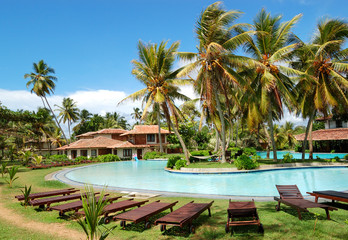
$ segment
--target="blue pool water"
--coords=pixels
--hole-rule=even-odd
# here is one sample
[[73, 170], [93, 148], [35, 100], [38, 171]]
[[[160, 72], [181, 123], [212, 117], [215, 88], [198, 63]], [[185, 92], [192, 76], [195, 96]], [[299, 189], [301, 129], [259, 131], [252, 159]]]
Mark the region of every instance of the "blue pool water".
[[[336, 157], [337, 155], [342, 160], [347, 153], [313, 153], [313, 158], [316, 159], [318, 155], [321, 159], [331, 159]], [[277, 158], [282, 159], [285, 154], [290, 153], [296, 159], [302, 159], [302, 153], [286, 151], [277, 151]], [[266, 158], [267, 156], [267, 152], [263, 152], [265, 151], [261, 152], [257, 152], [257, 155], [261, 156], [262, 158]], [[310, 158], [309, 157], [309, 153], [306, 153], [305, 156], [306, 159]], [[271, 150], [270, 154], [270, 158], [273, 158], [273, 153]]]
[[174, 192], [187, 193], [224, 195], [253, 196], [274, 196], [278, 195], [274, 184], [297, 184], [303, 194], [307, 191], [332, 189], [337, 190], [348, 190], [348, 167], [330, 168], [314, 168], [268, 171], [264, 171], [249, 173], [225, 174], [176, 174], [165, 171], [166, 161], [141, 161], [137, 162], [127, 161], [125, 162], [117, 162], [94, 165], [73, 170], [67, 173], [66, 177], [74, 181], [85, 183], [111, 186], [115, 187]]

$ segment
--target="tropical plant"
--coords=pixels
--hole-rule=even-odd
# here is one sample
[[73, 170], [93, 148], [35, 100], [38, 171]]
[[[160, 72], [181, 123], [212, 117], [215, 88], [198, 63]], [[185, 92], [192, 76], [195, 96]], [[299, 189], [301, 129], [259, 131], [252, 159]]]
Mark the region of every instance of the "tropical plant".
[[23, 161], [23, 165], [28, 165], [28, 164], [32, 158], [33, 157], [33, 153], [30, 151], [24, 151], [26, 152], [21, 152], [22, 159]]
[[[236, 86], [241, 85], [244, 81], [236, 72], [233, 68], [238, 68], [245, 65], [247, 58], [234, 55], [233, 52], [247, 40], [249, 32], [239, 33], [246, 24], [240, 24], [232, 25], [233, 21], [242, 14], [238, 11], [225, 11], [221, 6], [221, 2], [217, 2], [209, 6], [202, 12], [196, 25], [196, 36], [199, 41], [198, 52], [196, 53], [182, 52], [177, 54], [185, 61], [190, 61], [190, 63], [184, 67], [178, 76], [186, 76], [198, 69], [198, 75], [195, 81], [196, 90], [200, 95], [202, 102], [205, 106], [215, 126], [221, 140], [223, 148], [226, 148], [225, 118], [225, 113], [230, 116], [231, 105], [234, 99], [234, 94], [230, 94]], [[225, 151], [222, 151], [222, 162], [226, 162]], [[224, 112], [221, 102], [227, 107]]]
[[31, 187], [30, 185], [28, 189], [27, 185], [25, 185], [24, 192], [21, 188], [21, 192], [23, 193], [24, 198], [24, 202], [22, 203], [25, 207], [26, 209], [27, 205], [29, 205], [30, 198], [29, 198], [31, 191]]
[[4, 176], [7, 172], [7, 168], [6, 168], [8, 163], [7, 162], [3, 162], [1, 165], [1, 170], [2, 178], [4, 178]]
[[[186, 159], [189, 164], [189, 153], [184, 142], [177, 129], [177, 119], [181, 117], [181, 111], [174, 105], [174, 100], [189, 100], [189, 98], [179, 92], [178, 85], [189, 84], [192, 82], [185, 79], [177, 79], [177, 74], [181, 69], [172, 71], [175, 59], [175, 54], [179, 46], [178, 42], [173, 43], [169, 48], [166, 48], [168, 42], [162, 42], [159, 44], [144, 44], [140, 41], [138, 44], [139, 56], [139, 61], [135, 60], [132, 61], [134, 67], [131, 73], [147, 87], [134, 93], [121, 101], [120, 103], [128, 99], [135, 100], [142, 99], [145, 105], [143, 112], [142, 119], [144, 119], [150, 106], [162, 111], [165, 116], [169, 129], [173, 129], [175, 134], [178, 138], [183, 149]], [[174, 126], [171, 117], [175, 120], [176, 126]], [[161, 146], [162, 138], [159, 137]], [[160, 123], [159, 126], [159, 136], [160, 134]]]
[[40, 165], [42, 163], [43, 159], [43, 157], [38, 155], [34, 155], [32, 158], [32, 162], [36, 165]]
[[302, 160], [305, 160], [305, 151], [309, 135], [309, 146], [310, 154], [309, 158], [313, 160], [313, 147], [311, 135], [314, 118], [319, 111], [327, 116], [329, 110], [334, 107], [344, 112], [348, 107], [348, 96], [347, 98], [348, 82], [347, 78], [348, 70], [347, 58], [348, 54], [347, 48], [344, 48], [348, 35], [348, 25], [345, 20], [324, 18], [318, 23], [317, 28], [310, 44], [306, 44], [302, 43], [302, 47], [296, 53], [297, 60], [292, 63], [293, 66], [306, 72], [306, 75], [300, 78], [297, 85], [298, 93], [299, 110], [304, 118], [309, 118], [302, 147]]
[[92, 186], [86, 185], [85, 188], [86, 195], [81, 195], [83, 207], [83, 210], [85, 214], [85, 219], [81, 218], [78, 219], [77, 222], [82, 228], [86, 234], [87, 240], [94, 240], [98, 239], [101, 240], [106, 239], [109, 234], [110, 234], [112, 230], [116, 228], [116, 224], [113, 228], [107, 228], [103, 225], [103, 229], [98, 226], [102, 223], [102, 214], [103, 210], [107, 203], [106, 201], [103, 201], [105, 194], [105, 188], [101, 191], [99, 197], [95, 197], [94, 190]]
[[16, 176], [17, 172], [18, 172], [19, 166], [15, 166], [8, 168], [8, 179], [5, 179], [5, 180], [9, 185], [10, 188], [12, 188], [12, 185], [15, 180], [19, 178], [19, 177]]
[[59, 111], [58, 119], [59, 118], [61, 119], [58, 121], [65, 123], [67, 122], [68, 124], [69, 138], [71, 142], [71, 124], [75, 122], [79, 119], [79, 110], [76, 105], [76, 102], [72, 101], [74, 100], [70, 98], [63, 98], [62, 106], [54, 105], [59, 108], [56, 110]]
[[255, 61], [249, 70], [255, 73], [251, 75], [250, 84], [251, 88], [248, 88], [247, 95], [257, 99], [248, 101], [255, 104], [253, 109], [248, 116], [248, 118], [255, 119], [267, 119], [268, 125], [270, 132], [270, 138], [273, 150], [274, 160], [277, 161], [276, 146], [274, 135], [273, 120], [282, 117], [284, 105], [291, 109], [296, 103], [294, 93], [294, 83], [290, 76], [295, 76], [303, 74], [302, 72], [285, 65], [293, 51], [299, 46], [298, 39], [290, 32], [294, 25], [301, 17], [301, 13], [287, 22], [281, 22], [282, 16], [277, 16], [273, 17], [263, 9], [262, 9], [255, 18], [253, 24], [253, 29], [255, 33], [247, 42], [245, 46], [246, 52], [252, 56]]
[[174, 156], [170, 156], [168, 159], [167, 164], [167, 168], [173, 168], [178, 160], [181, 160], [181, 157], [177, 155], [172, 155]]
[[132, 118], [136, 121], [136, 124], [140, 123], [141, 124], [142, 111], [137, 107], [138, 108], [133, 108], [133, 113], [131, 113]]
[[186, 166], [187, 164], [188, 163], [184, 160], [177, 160], [175, 163], [175, 169], [180, 170], [181, 168]]
[[58, 79], [54, 76], [48, 74], [54, 74], [55, 72], [53, 68], [48, 67], [48, 65], [42, 60], [41, 60], [37, 63], [33, 63], [33, 67], [34, 71], [29, 74], [25, 74], [23, 78], [30, 78], [26, 85], [28, 87], [32, 85], [31, 93], [32, 92], [33, 92], [38, 96], [40, 97], [43, 103], [43, 104], [45, 108], [45, 101], [55, 119], [56, 123], [60, 129], [66, 141], [67, 141], [67, 139], [54, 113], [46, 97], [47, 93], [49, 95], [54, 92], [55, 87], [55, 83], [53, 82], [57, 80]]
[[248, 170], [250, 169], [254, 169], [258, 167], [259, 167], [259, 165], [257, 161], [258, 158], [256, 157], [251, 158], [248, 156], [244, 154], [241, 154], [234, 162], [238, 170], [244, 169]]

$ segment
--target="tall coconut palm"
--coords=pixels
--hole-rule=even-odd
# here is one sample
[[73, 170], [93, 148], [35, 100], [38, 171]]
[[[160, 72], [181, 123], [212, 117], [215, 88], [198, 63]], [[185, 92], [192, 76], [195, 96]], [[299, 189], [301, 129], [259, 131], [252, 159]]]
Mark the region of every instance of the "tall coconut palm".
[[297, 142], [296, 138], [294, 137], [296, 130], [293, 123], [286, 121], [284, 125], [281, 128], [281, 130], [283, 133], [287, 143], [290, 148], [293, 148]]
[[73, 130], [75, 133], [81, 129], [87, 121], [91, 118], [92, 114], [87, 110], [86, 109], [82, 109], [79, 114], [79, 117], [80, 121], [73, 129]]
[[293, 66], [305, 71], [307, 75], [301, 78], [297, 85], [299, 108], [303, 117], [309, 117], [302, 149], [302, 160], [304, 160], [308, 134], [310, 136], [309, 145], [310, 154], [308, 158], [313, 159], [313, 146], [311, 136], [313, 121], [317, 113], [320, 112], [327, 116], [329, 110], [333, 107], [337, 107], [340, 109], [348, 109], [348, 100], [347, 96], [348, 84], [347, 76], [348, 72], [348, 65], [347, 61], [348, 53], [348, 48], [343, 49], [347, 40], [348, 34], [348, 25], [346, 21], [337, 19], [329, 19], [325, 18], [319, 22], [315, 33], [310, 44], [303, 44], [302, 48], [298, 49], [297, 54], [297, 61], [293, 61]]
[[[140, 40], [138, 44], [139, 56], [139, 60], [132, 60], [133, 66], [132, 74], [147, 87], [138, 91], [137, 91], [121, 101], [122, 102], [127, 99], [136, 100], [142, 99], [145, 106], [143, 110], [142, 120], [145, 117], [150, 106], [158, 106], [165, 116], [169, 129], [173, 129], [181, 144], [188, 164], [189, 164], [189, 153], [184, 142], [177, 129], [177, 119], [180, 118], [181, 114], [178, 108], [174, 105], [174, 100], [189, 100], [189, 98], [179, 92], [178, 85], [191, 83], [191, 81], [183, 79], [177, 79], [177, 73], [182, 69], [172, 70], [175, 59], [175, 53], [180, 45], [177, 41], [167, 48], [167, 42], [162, 42], [159, 44], [144, 44]], [[175, 120], [176, 126], [172, 123], [171, 116]]]
[[262, 116], [267, 116], [274, 158], [277, 161], [276, 143], [274, 138], [273, 127], [273, 120], [281, 117], [283, 112], [283, 103], [289, 108], [292, 108], [292, 104], [296, 103], [294, 95], [294, 83], [290, 76], [302, 74], [303, 73], [285, 65], [284, 63], [289, 60], [289, 56], [298, 46], [297, 38], [290, 32], [295, 23], [301, 18], [301, 13], [290, 20], [285, 22], [281, 22], [282, 16], [277, 16], [273, 17], [262, 8], [254, 20], [253, 25], [255, 33], [248, 41], [245, 46], [246, 51], [255, 61], [254, 69], [255, 74], [255, 78], [251, 80], [250, 85], [253, 86], [253, 93], [257, 93], [258, 100], [255, 111], [261, 110]]
[[60, 129], [62, 132], [65, 139], [66, 140], [67, 140], [66, 136], [59, 123], [57, 118], [54, 113], [45, 95], [49, 95], [54, 92], [55, 87], [55, 83], [53, 82], [57, 80], [58, 79], [54, 76], [50, 75], [55, 73], [54, 69], [49, 67], [43, 60], [41, 60], [37, 63], [33, 63], [33, 66], [34, 72], [29, 73], [24, 75], [24, 78], [30, 78], [26, 85], [27, 87], [32, 86], [31, 90], [32, 94], [33, 92], [42, 99], [45, 108], [45, 104], [43, 100], [45, 100], [47, 105], [49, 108], [52, 114], [53, 115], [57, 125]]
[[142, 111], [137, 107], [138, 108], [133, 108], [133, 113], [131, 113], [132, 118], [136, 121], [137, 124], [139, 120], [140, 125], [141, 123]]
[[[228, 90], [241, 84], [244, 80], [233, 69], [243, 66], [248, 62], [247, 58], [234, 55], [233, 52], [242, 44], [246, 41], [250, 32], [239, 33], [241, 29], [246, 24], [238, 24], [232, 25], [235, 20], [242, 14], [238, 11], [226, 11], [221, 6], [221, 2], [217, 2], [207, 7], [201, 14], [196, 25], [196, 36], [199, 42], [197, 53], [182, 52], [178, 55], [184, 60], [192, 62], [184, 67], [178, 76], [184, 76], [188, 75], [192, 72], [198, 70], [198, 75], [195, 81], [196, 90], [200, 95], [201, 99], [205, 102], [209, 111], [213, 115], [216, 111], [220, 117], [221, 128], [216, 127], [221, 136], [222, 146], [226, 146], [226, 140], [224, 114], [221, 105], [222, 100], [226, 105], [228, 112], [231, 107], [230, 100], [228, 96]], [[224, 148], [222, 154], [222, 162], [226, 161]], [[218, 123], [214, 122], [215, 126]]]
[[75, 122], [79, 119], [79, 110], [76, 105], [76, 101], [75, 103], [74, 100], [70, 98], [63, 98], [62, 106], [54, 105], [59, 108], [56, 110], [59, 111], [59, 115], [58, 116], [63, 123], [68, 123], [69, 138], [71, 142], [71, 124]]

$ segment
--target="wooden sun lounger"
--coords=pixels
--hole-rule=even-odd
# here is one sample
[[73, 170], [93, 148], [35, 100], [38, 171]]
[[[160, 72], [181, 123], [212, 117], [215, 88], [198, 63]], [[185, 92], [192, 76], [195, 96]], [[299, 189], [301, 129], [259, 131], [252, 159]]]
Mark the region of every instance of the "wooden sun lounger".
[[[64, 189], [51, 191], [45, 192], [34, 193], [29, 195], [29, 199], [34, 200], [32, 199], [47, 197], [61, 195], [65, 196], [75, 192], [79, 191], [78, 189], [70, 188], [66, 189]], [[20, 201], [24, 200], [24, 195], [18, 195], [14, 197], [16, 198]]]
[[[71, 211], [79, 212], [77, 211], [82, 208], [83, 208], [83, 204], [81, 199], [80, 201], [77, 201], [64, 204], [51, 207], [50, 209], [53, 210], [59, 211], [59, 216], [64, 216], [65, 213]], [[103, 201], [112, 202], [116, 200], [121, 197], [114, 197], [112, 198], [106, 197], [110, 194], [105, 194], [103, 200]], [[96, 192], [95, 194], [97, 194]], [[99, 201], [99, 198], [98, 199]]]
[[[227, 210], [228, 216], [227, 225], [226, 223], [225, 230], [227, 234], [230, 230], [230, 227], [234, 226], [251, 225], [258, 225], [258, 232], [263, 233], [264, 231], [263, 226], [260, 221], [258, 216], [257, 209], [255, 205], [254, 200], [247, 202], [231, 202], [231, 200], [229, 200], [229, 206]], [[249, 220], [240, 220], [236, 221], [236, 218], [246, 218]]]
[[46, 210], [50, 211], [50, 205], [53, 203], [63, 202], [77, 199], [81, 199], [82, 196], [86, 196], [88, 194], [86, 193], [82, 193], [84, 194], [77, 193], [79, 194], [74, 194], [62, 196], [53, 197], [49, 198], [45, 198], [30, 200], [29, 203], [32, 206], [39, 206], [40, 208], [44, 208], [46, 204]]
[[283, 203], [296, 209], [298, 213], [298, 216], [300, 220], [302, 219], [301, 212], [310, 212], [306, 209], [309, 208], [321, 208], [325, 209], [328, 221], [329, 219], [330, 221], [330, 216], [329, 211], [337, 210], [338, 209], [327, 205], [317, 203], [307, 200], [304, 199], [302, 195], [297, 186], [298, 185], [276, 185], [278, 191], [280, 195], [280, 198], [274, 196], [274, 200], [278, 201], [278, 203], [275, 210], [279, 211], [280, 209], [280, 204]]
[[331, 199], [333, 203], [336, 199], [336, 201], [348, 202], [348, 193], [344, 192], [329, 190], [326, 191], [319, 191], [307, 192], [309, 194], [313, 196], [315, 196], [315, 202], [317, 203], [319, 197], [329, 199]]
[[[134, 199], [129, 199], [123, 201], [112, 203], [106, 206], [105, 207], [103, 210], [102, 215], [104, 215], [104, 224], [108, 224], [111, 220], [115, 220], [114, 217], [115, 216], [109, 216], [109, 214], [114, 213], [120, 211], [124, 211], [127, 209], [135, 207], [139, 207], [147, 202], [148, 202], [148, 200], [140, 201], [141, 202], [135, 201], [132, 200]], [[75, 214], [79, 215], [85, 215], [84, 211], [80, 211]]]
[[173, 211], [173, 207], [178, 201], [172, 203], [168, 203], [160, 202], [160, 200], [151, 203], [141, 207], [115, 216], [115, 220], [121, 220], [121, 224], [120, 222], [121, 227], [125, 227], [126, 223], [126, 221], [130, 221], [136, 224], [140, 222], [145, 221], [145, 229], [147, 229], [151, 227], [151, 223], [149, 222], [149, 218], [170, 208], [171, 211]]
[[181, 228], [187, 225], [190, 225], [190, 232], [193, 233], [195, 232], [195, 228], [192, 224], [193, 220], [194, 220], [199, 217], [201, 213], [208, 209], [209, 216], [211, 216], [211, 211], [210, 209], [214, 201], [213, 201], [209, 203], [193, 203], [193, 201], [189, 203], [176, 210], [161, 218], [156, 220], [155, 225], [161, 224], [160, 230], [161, 228], [161, 231], [165, 231], [167, 225], [180, 226]]

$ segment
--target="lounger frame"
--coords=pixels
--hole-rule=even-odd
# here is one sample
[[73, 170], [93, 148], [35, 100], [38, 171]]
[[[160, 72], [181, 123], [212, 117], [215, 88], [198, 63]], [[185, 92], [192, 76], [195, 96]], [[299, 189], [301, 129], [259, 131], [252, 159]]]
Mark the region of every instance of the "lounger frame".
[[[323, 193], [326, 191], [320, 192], [322, 191], [316, 191], [312, 192], [307, 192], [307, 194], [309, 194], [315, 197], [315, 201], [317, 204], [319, 197], [322, 198], [328, 199], [332, 200], [333, 203], [335, 201], [348, 202], [348, 198], [340, 197], [342, 196], [336, 196], [330, 195]], [[333, 191], [331, 192], [335, 192], [337, 191]]]
[[[78, 191], [80, 190], [73, 188], [69, 188], [67, 189], [57, 190], [45, 192], [41, 192], [35, 193], [29, 195], [29, 199], [32, 200], [39, 198], [49, 197], [54, 196], [63, 195], [61, 196], [69, 195]], [[14, 197], [17, 198], [19, 202], [20, 201], [24, 200], [24, 195], [18, 195]]]

